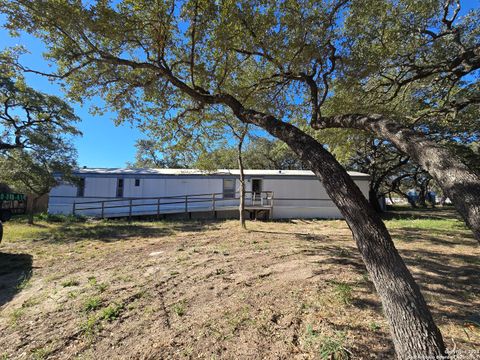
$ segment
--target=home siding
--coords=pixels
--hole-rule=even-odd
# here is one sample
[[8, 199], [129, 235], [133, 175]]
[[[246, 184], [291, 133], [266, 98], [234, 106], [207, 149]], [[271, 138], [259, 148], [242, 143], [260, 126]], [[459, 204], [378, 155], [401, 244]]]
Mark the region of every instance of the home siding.
[[[124, 192], [125, 204], [128, 204], [129, 198], [150, 198], [206, 194], [205, 203], [191, 204], [191, 208], [211, 205], [210, 194], [223, 192], [223, 178], [235, 178], [237, 191], [239, 191], [240, 183], [237, 176], [231, 175], [214, 175], [210, 176], [200, 175], [175, 176], [167, 175], [121, 175], [81, 174], [85, 179], [85, 186], [84, 197], [76, 197], [77, 189], [75, 185], [63, 184], [56, 187], [50, 192], [49, 213], [72, 214], [74, 202], [111, 200], [116, 198], [117, 179], [124, 178]], [[262, 179], [262, 191], [273, 191], [274, 197], [273, 218], [277, 219], [288, 218], [342, 218], [339, 210], [330, 199], [320, 181], [313, 176], [289, 176], [280, 174], [278, 175], [256, 176], [246, 176], [246, 192], [252, 191], [252, 179]], [[366, 197], [368, 196], [369, 181], [368, 177], [354, 177], [355, 182]], [[227, 200], [221, 204], [234, 206], [239, 201], [232, 200], [230, 205]], [[154, 210], [154, 205], [142, 209], [147, 211]], [[140, 186], [135, 187], [135, 179], [140, 179]], [[247, 194], [247, 206], [252, 194]], [[141, 200], [141, 204], [151, 202], [146, 200]], [[217, 194], [217, 199], [222, 197]]]

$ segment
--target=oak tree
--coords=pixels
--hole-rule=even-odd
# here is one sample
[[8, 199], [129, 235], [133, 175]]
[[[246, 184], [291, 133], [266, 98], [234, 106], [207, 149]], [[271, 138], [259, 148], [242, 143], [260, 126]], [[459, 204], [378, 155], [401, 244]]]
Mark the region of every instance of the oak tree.
[[[222, 1], [195, 0], [189, 1], [120, 1], [113, 4], [102, 1], [85, 4], [81, 2], [53, 1], [1, 0], [2, 10], [8, 15], [8, 26], [12, 29], [26, 31], [44, 40], [49, 58], [57, 63], [57, 72], [49, 76], [66, 81], [70, 96], [79, 100], [86, 96], [102, 96], [110, 107], [118, 112], [118, 120], [138, 121], [139, 123], [165, 121], [173, 133], [179, 129], [177, 123], [168, 121], [167, 116], [188, 109], [198, 109], [199, 113], [216, 106], [230, 111], [240, 122], [261, 128], [272, 136], [284, 141], [317, 176], [349, 225], [362, 258], [381, 299], [398, 357], [403, 360], [411, 356], [431, 357], [445, 355], [445, 345], [417, 284], [398, 253], [384, 224], [344, 169], [327, 149], [309, 133], [308, 124], [316, 127], [353, 120], [361, 124], [374, 122], [378, 137], [387, 136], [381, 131], [404, 130], [404, 124], [393, 127], [377, 115], [323, 116], [320, 109], [330, 94], [331, 82], [336, 75], [337, 49], [344, 38], [342, 19], [349, 19], [348, 12], [365, 5], [363, 1]], [[476, 178], [464, 178], [468, 183], [465, 192], [471, 194], [476, 185]], [[429, 150], [430, 142], [412, 135], [412, 140]], [[419, 17], [428, 18], [431, 14], [418, 7]], [[438, 10], [438, 2], [430, 1], [432, 8]], [[426, 156], [437, 156], [436, 152], [424, 152]], [[451, 192], [451, 199], [457, 202], [458, 198]], [[411, 148], [400, 148], [409, 154]], [[426, 168], [437, 176], [433, 168]], [[468, 223], [475, 229], [475, 221]], [[468, 208], [475, 202], [466, 202]]]

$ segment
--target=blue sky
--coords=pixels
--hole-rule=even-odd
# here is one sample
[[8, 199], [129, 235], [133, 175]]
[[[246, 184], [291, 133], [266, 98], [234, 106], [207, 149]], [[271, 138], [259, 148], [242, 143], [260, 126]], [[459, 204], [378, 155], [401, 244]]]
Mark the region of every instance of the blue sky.
[[[135, 157], [135, 141], [143, 136], [141, 132], [127, 124], [115, 126], [113, 120], [116, 114], [108, 113], [102, 116], [92, 115], [88, 112], [92, 102], [86, 102], [83, 104], [69, 103], [75, 110], [76, 115], [80, 117], [81, 121], [78, 125], [79, 130], [83, 133], [83, 137], [78, 137], [73, 140], [78, 151], [78, 162], [79, 166], [98, 167], [124, 167], [127, 162], [133, 162]], [[44, 46], [39, 40], [26, 34], [16, 38], [10, 38], [8, 31], [0, 27], [1, 49], [17, 45], [24, 45], [30, 53], [21, 57], [22, 65], [36, 70], [51, 71], [43, 57]], [[25, 75], [28, 85], [35, 89], [46, 93], [63, 97], [63, 93], [57, 84], [52, 83], [42, 76], [29, 73]], [[97, 99], [92, 104], [101, 104], [101, 100]], [[5, 18], [0, 16], [0, 24], [4, 23]]]

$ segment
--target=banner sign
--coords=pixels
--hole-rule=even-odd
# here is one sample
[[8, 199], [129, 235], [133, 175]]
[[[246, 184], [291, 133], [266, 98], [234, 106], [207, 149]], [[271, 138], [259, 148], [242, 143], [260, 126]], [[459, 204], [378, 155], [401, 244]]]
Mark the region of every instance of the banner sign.
[[19, 201], [23, 201], [27, 198], [26, 197], [24, 194], [6, 193], [0, 193], [0, 201], [15, 201], [15, 200]]

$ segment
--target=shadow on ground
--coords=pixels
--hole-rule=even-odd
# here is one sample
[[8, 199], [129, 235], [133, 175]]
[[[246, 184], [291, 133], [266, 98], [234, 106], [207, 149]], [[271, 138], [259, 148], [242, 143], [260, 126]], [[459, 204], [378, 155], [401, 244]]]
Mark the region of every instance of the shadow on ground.
[[28, 254], [13, 254], [0, 252], [0, 306], [1, 306], [11, 300], [15, 294], [22, 290], [27, 283], [32, 273], [32, 256]]
[[[431, 306], [431, 311], [440, 323], [448, 319], [463, 322], [470, 322], [478, 317], [477, 309], [472, 304], [472, 299], [480, 294], [480, 261], [477, 255], [462, 254], [447, 252], [432, 251], [429, 247], [410, 249], [400, 247], [399, 252], [420, 286], [424, 295]], [[325, 242], [319, 242], [312, 246], [311, 239], [299, 235], [298, 238], [309, 243], [302, 253], [308, 256], [325, 256], [325, 258], [318, 262], [319, 272], [324, 271], [325, 265], [339, 265], [362, 276], [366, 279], [357, 285], [370, 292], [375, 291], [372, 283], [368, 280], [366, 268], [357, 250], [351, 247], [347, 248], [329, 245]], [[381, 312], [380, 304], [364, 304], [360, 299], [356, 305], [360, 307], [368, 307]], [[455, 245], [455, 240], [449, 240], [433, 238], [431, 243]], [[399, 236], [403, 236], [403, 230], [399, 230]], [[420, 237], [425, 238], [424, 233]]]
[[426, 229], [414, 227], [408, 227], [410, 228], [395, 229], [391, 229], [390, 233], [393, 239], [403, 241], [409, 243], [414, 243], [419, 241], [431, 243], [433, 245], [439, 245], [453, 247], [460, 245], [466, 246], [475, 245], [477, 243], [470, 231], [463, 232], [460, 237], [458, 231], [448, 230], [444, 229], [426, 232]]
[[446, 207], [424, 208], [398, 207], [389, 208], [386, 212], [382, 213], [382, 218], [385, 220], [390, 220], [395, 219], [399, 220], [406, 219], [404, 220], [417, 219], [423, 219], [442, 220], [455, 218], [460, 220], [460, 217], [456, 211], [453, 206], [444, 206]]
[[156, 238], [174, 235], [177, 232], [190, 232], [201, 231], [206, 228], [213, 229], [214, 225], [210, 222], [191, 221], [175, 222], [167, 222], [151, 223], [147, 222], [137, 223], [130, 223], [123, 221], [98, 221], [90, 224], [78, 223], [65, 223], [43, 235], [34, 241], [39, 241], [55, 243], [62, 243], [75, 242], [83, 240], [91, 240], [105, 242], [113, 242], [121, 240], [126, 240], [139, 237], [144, 238]]

